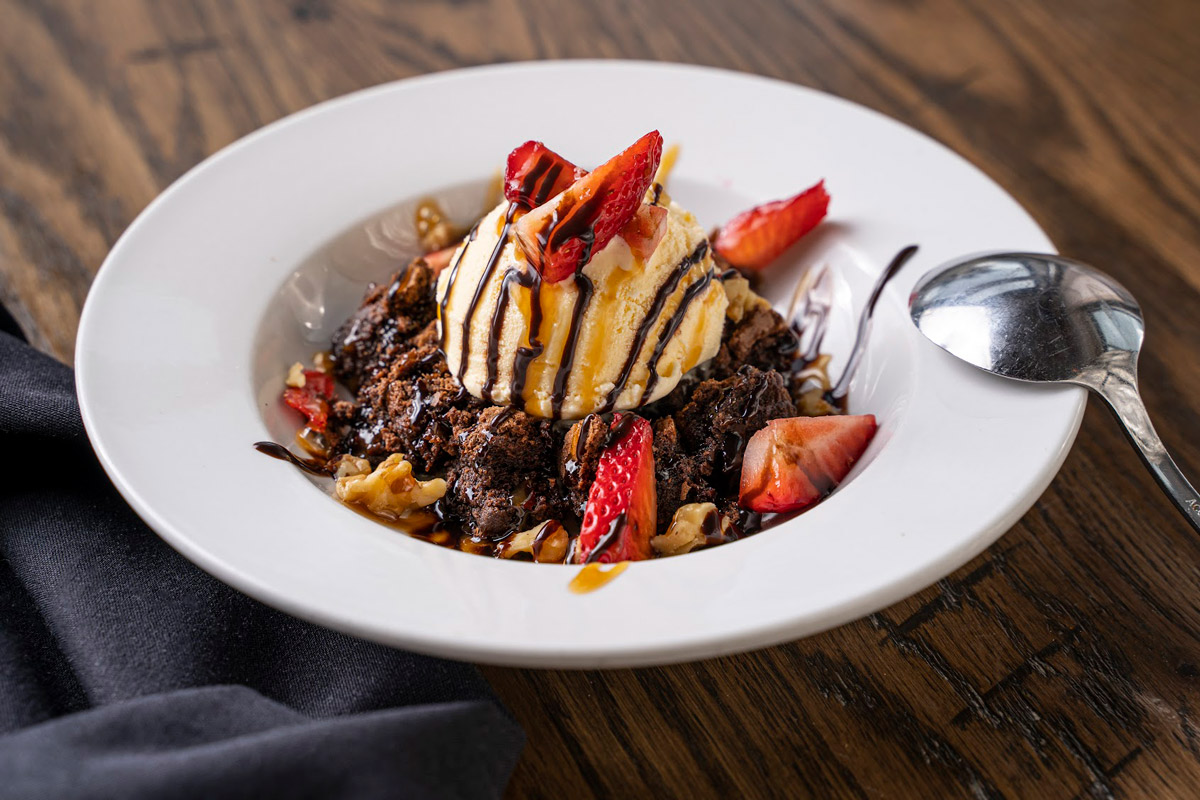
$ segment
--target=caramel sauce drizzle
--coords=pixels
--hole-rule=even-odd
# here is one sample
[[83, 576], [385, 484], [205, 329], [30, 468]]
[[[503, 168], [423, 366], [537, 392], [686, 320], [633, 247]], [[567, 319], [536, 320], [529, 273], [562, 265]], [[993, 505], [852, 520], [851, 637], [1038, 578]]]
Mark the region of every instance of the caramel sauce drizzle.
[[[604, 414], [614, 409], [620, 395], [625, 389], [646, 339], [654, 325], [658, 320], [669, 297], [674, 293], [685, 274], [707, 255], [709, 246], [706, 238], [700, 242], [692, 252], [681, 261], [659, 287], [651, 305], [636, 331], [633, 344], [613, 388], [609, 393], [600, 411]], [[642, 397], [648, 397], [648, 390]], [[654, 377], [653, 367], [650, 375]]]
[[[661, 331], [649, 361], [649, 375], [642, 396], [642, 403], [650, 398], [659, 378], [658, 365], [668, 344], [685, 318], [690, 305], [710, 286], [714, 277], [714, 271], [710, 270], [701, 278], [689, 286], [671, 318]], [[685, 362], [685, 369], [695, 366], [695, 362], [699, 357], [698, 353], [689, 353], [688, 358]]]
[[[491, 276], [495, 270], [508, 237], [509, 231], [519, 206], [516, 202], [510, 202], [499, 234], [499, 238], [480, 277], [462, 323], [461, 334], [460, 358], [455, 377], [461, 386], [470, 352], [470, 326]], [[446, 298], [453, 287], [448, 284]]]
[[614, 579], [628, 567], [628, 562], [620, 562], [605, 571], [601, 564], [593, 563], [585, 565], [576, 575], [568, 585], [569, 590], [577, 594], [585, 594], [601, 588]]
[[561, 413], [566, 394], [567, 381], [574, 363], [579, 335], [583, 317], [594, 293], [594, 283], [581, 271], [577, 271], [573, 277], [578, 294], [573, 308], [569, 331], [564, 345], [560, 363], [555, 375], [551, 397], [552, 418], [557, 419], [561, 418]]

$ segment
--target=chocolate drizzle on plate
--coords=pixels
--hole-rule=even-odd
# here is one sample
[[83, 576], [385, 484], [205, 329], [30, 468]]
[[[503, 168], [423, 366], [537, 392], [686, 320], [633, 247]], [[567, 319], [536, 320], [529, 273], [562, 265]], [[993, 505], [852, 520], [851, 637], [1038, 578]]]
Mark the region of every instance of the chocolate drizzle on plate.
[[308, 473], [322, 477], [330, 477], [323, 463], [302, 459], [294, 454], [284, 446], [274, 442], [266, 441], [260, 441], [253, 445], [257, 451], [273, 458], [290, 463]]

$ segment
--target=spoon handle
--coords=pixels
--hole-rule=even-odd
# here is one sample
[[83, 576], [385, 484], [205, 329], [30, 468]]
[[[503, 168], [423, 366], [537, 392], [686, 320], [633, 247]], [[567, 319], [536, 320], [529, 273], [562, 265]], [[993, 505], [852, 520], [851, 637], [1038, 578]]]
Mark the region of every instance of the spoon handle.
[[1196, 531], [1200, 533], [1200, 496], [1183, 474], [1166, 450], [1154, 428], [1138, 391], [1135, 378], [1132, 373], [1124, 375], [1122, 371], [1109, 374], [1100, 386], [1093, 386], [1112, 408], [1130, 440], [1162, 489], [1186, 518]]

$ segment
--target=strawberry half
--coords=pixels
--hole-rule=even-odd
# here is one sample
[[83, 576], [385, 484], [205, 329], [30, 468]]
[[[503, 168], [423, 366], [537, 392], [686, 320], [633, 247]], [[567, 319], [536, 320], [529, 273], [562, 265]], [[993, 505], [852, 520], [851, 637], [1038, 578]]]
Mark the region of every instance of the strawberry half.
[[326, 373], [316, 370], [304, 370], [305, 381], [303, 387], [287, 387], [283, 393], [283, 399], [287, 405], [303, 414], [308, 421], [308, 426], [317, 431], [324, 431], [328, 424], [329, 402], [334, 396], [335, 391], [333, 378]]
[[783, 512], [801, 509], [825, 497], [842, 481], [866, 449], [878, 428], [873, 415], [801, 417], [774, 420], [752, 436], [746, 447], [741, 475], [739, 506], [758, 512]]
[[578, 179], [555, 197], [524, 215], [515, 225], [515, 235], [527, 258], [546, 282], [558, 282], [573, 274], [590, 260], [592, 254], [602, 249], [635, 215], [652, 180], [662, 155], [662, 138], [658, 131], [652, 131], [594, 171]]
[[535, 208], [561, 192], [587, 173], [547, 147], [541, 142], [531, 140], [514, 149], [508, 156], [504, 182], [504, 196], [511, 202], [517, 203], [526, 209]]
[[646, 419], [630, 414], [615, 414], [609, 433], [610, 441], [600, 458], [595, 479], [590, 489], [579, 536], [576, 542], [574, 560], [578, 563], [612, 563], [650, 558], [652, 551], [650, 540], [654, 534], [657, 514], [652, 427]]
[[812, 229], [826, 216], [830, 198], [822, 182], [789, 199], [770, 202], [755, 207], [736, 216], [721, 228], [713, 243], [714, 249], [734, 266], [751, 269], [759, 269], [766, 266]]

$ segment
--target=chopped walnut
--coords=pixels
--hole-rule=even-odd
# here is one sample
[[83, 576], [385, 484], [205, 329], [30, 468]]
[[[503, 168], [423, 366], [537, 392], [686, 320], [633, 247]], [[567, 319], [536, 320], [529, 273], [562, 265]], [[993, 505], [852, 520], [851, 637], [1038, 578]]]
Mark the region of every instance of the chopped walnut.
[[290, 368], [284, 383], [289, 387], [298, 388], [303, 388], [306, 383], [306, 378], [304, 372], [304, 367], [300, 362], [296, 362]]
[[685, 504], [677, 510], [667, 531], [652, 538], [651, 545], [659, 556], [669, 556], [687, 553], [728, 538], [732, 526], [728, 519], [718, 513], [716, 506], [712, 502]]
[[498, 554], [500, 558], [512, 558], [521, 554], [527, 554], [538, 563], [562, 563], [566, 554], [569, 538], [566, 530], [558, 521], [548, 520], [531, 529], [513, 534], [501, 544]]
[[372, 471], [370, 463], [367, 459], [346, 454], [339, 457], [333, 474], [335, 478], [339, 478], [358, 475], [367, 475]]
[[763, 307], [770, 308], [769, 302], [753, 291], [750, 287], [749, 281], [741, 275], [735, 275], [722, 281], [728, 300], [726, 315], [734, 323], [738, 323], [752, 310], [756, 307]]
[[321, 351], [314, 354], [312, 359], [315, 369], [327, 374], [332, 374], [334, 363], [331, 354], [327, 351]]
[[446, 482], [439, 477], [425, 482], [417, 479], [412, 475], [412, 465], [400, 454], [392, 454], [369, 474], [346, 475], [337, 479], [335, 487], [337, 497], [344, 502], [363, 506], [372, 513], [391, 520], [400, 519], [414, 511], [434, 503], [445, 495], [447, 487]]

